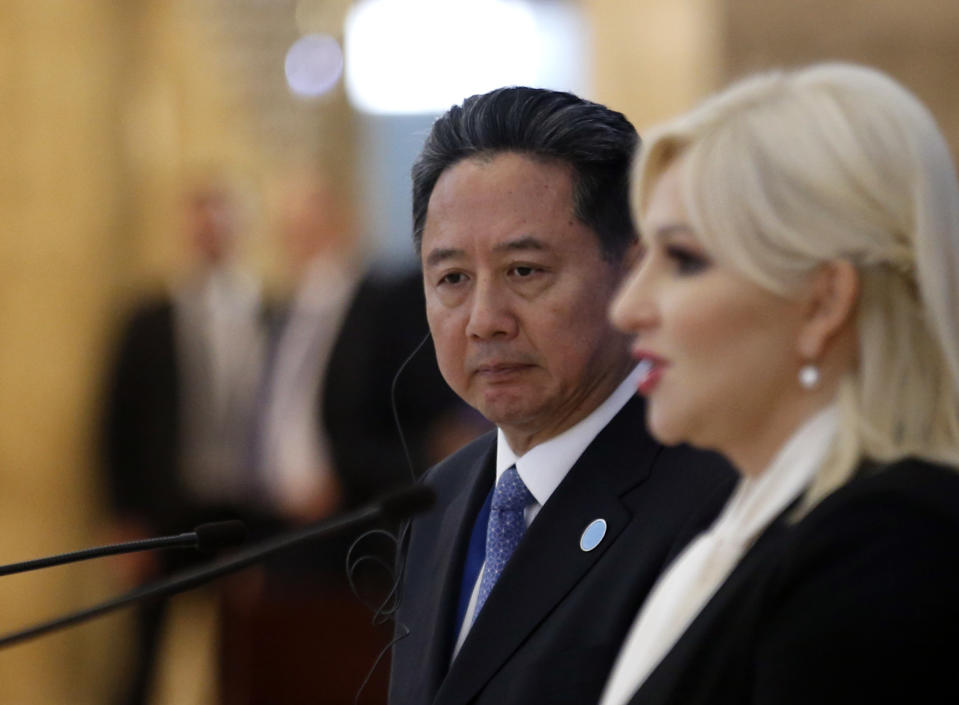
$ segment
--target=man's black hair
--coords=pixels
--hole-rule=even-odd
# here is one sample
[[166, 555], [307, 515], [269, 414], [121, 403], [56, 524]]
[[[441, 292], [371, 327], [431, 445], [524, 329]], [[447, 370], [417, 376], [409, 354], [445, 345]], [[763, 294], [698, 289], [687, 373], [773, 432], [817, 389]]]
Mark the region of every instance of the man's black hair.
[[631, 161], [639, 143], [637, 131], [622, 114], [565, 92], [525, 87], [506, 87], [468, 98], [459, 106], [454, 106], [436, 121], [412, 170], [413, 194], [413, 235], [416, 251], [420, 251], [429, 200], [436, 183], [443, 172], [465, 158], [494, 156], [499, 153], [513, 152], [568, 165], [572, 169], [574, 212], [577, 218], [596, 233], [606, 259], [618, 260], [637, 237], [629, 206], [629, 176]]

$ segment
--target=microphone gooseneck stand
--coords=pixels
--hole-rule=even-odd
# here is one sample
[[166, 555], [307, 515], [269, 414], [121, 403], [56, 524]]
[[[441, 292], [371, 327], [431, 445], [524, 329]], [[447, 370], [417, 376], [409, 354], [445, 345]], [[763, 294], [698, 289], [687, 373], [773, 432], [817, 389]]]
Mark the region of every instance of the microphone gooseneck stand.
[[194, 548], [203, 553], [212, 553], [222, 548], [241, 543], [246, 535], [246, 526], [238, 519], [202, 524], [193, 531], [176, 535], [117, 543], [99, 547], [86, 549], [0, 566], [0, 576], [19, 573], [101, 557], [142, 551], [172, 548]]
[[94, 606], [14, 632], [0, 638], [0, 648], [5, 648], [54, 631], [81, 623], [137, 602], [161, 598], [193, 588], [219, 577], [240, 570], [264, 559], [275, 553], [305, 542], [325, 538], [349, 529], [361, 528], [382, 519], [395, 521], [426, 510], [432, 505], [434, 497], [431, 490], [421, 485], [415, 485], [358, 510], [309, 526], [303, 529], [267, 539], [204, 566], [182, 572]]

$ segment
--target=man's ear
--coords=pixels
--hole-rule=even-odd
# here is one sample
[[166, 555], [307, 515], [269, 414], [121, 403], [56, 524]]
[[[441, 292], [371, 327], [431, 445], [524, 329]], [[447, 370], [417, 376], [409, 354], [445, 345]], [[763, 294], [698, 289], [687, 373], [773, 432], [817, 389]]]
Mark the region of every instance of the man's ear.
[[804, 321], [798, 341], [798, 352], [804, 360], [816, 360], [822, 357], [830, 341], [852, 324], [859, 293], [859, 274], [854, 265], [846, 260], [838, 259], [824, 263], [811, 278], [807, 294], [807, 303], [804, 314]]

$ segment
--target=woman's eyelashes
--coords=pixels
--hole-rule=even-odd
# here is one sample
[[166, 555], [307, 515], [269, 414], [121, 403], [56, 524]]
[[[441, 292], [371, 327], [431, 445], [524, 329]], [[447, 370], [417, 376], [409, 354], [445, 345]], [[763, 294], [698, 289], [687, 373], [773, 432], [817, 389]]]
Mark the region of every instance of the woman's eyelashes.
[[668, 258], [675, 264], [677, 272], [683, 275], [689, 275], [698, 273], [708, 268], [711, 263], [708, 257], [700, 253], [680, 245], [669, 245], [665, 247], [665, 252]]

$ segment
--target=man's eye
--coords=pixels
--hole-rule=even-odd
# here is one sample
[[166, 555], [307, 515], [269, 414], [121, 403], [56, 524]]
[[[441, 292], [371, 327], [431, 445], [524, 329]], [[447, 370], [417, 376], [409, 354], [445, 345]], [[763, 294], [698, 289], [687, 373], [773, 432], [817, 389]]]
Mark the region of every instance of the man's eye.
[[443, 284], [455, 285], [460, 283], [465, 280], [465, 275], [459, 272], [452, 272], [447, 274], [442, 277], [439, 283], [442, 285]]
[[525, 278], [530, 276], [539, 270], [536, 268], [531, 266], [519, 265], [520, 266], [515, 266], [511, 269], [511, 273], [521, 278]]

